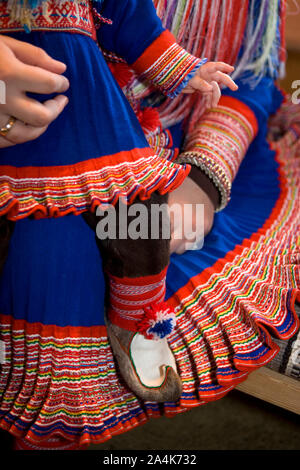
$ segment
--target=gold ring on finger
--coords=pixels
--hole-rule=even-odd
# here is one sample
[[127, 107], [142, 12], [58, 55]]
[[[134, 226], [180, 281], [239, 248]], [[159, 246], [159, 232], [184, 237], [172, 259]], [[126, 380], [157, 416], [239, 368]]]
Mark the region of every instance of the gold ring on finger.
[[0, 129], [0, 135], [4, 137], [5, 137], [12, 128], [16, 121], [16, 118], [12, 116], [11, 116], [8, 121], [7, 124]]

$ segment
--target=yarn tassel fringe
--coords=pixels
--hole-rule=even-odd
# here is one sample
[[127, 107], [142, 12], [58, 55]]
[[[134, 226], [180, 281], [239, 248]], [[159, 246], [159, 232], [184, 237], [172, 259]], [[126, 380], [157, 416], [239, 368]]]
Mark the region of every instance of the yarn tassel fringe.
[[[236, 66], [232, 76], [235, 80], [240, 79], [254, 88], [263, 76], [269, 75], [276, 79], [284, 75], [286, 55], [285, 50], [285, 32], [286, 0], [229, 0], [225, 2], [221, 0], [204, 0], [197, 2], [190, 0], [154, 0], [158, 15], [163, 19], [164, 26], [171, 30], [181, 45], [196, 57], [206, 57], [211, 61], [223, 61]], [[178, 122], [189, 113], [189, 126], [193, 127], [194, 123], [204, 112], [203, 100], [198, 97], [185, 95], [174, 99], [165, 101], [159, 109], [163, 127], [168, 127]], [[193, 111], [192, 118], [190, 112], [192, 107]]]

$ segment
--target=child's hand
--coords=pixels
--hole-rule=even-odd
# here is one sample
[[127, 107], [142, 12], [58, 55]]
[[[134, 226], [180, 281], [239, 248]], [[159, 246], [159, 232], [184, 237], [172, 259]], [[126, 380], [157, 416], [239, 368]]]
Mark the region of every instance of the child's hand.
[[196, 74], [189, 82], [182, 92], [185, 93], [193, 93], [197, 91], [204, 95], [207, 108], [216, 107], [221, 96], [220, 85], [229, 87], [232, 91], [236, 91], [238, 87], [228, 74], [233, 72], [234, 67], [222, 62], [208, 62], [200, 67]]

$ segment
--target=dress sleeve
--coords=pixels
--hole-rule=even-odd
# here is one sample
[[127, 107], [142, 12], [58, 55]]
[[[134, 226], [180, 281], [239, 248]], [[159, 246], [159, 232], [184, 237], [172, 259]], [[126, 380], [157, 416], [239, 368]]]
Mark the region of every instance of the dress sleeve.
[[151, 83], [157, 89], [169, 97], [174, 97], [179, 94], [206, 59], [199, 59], [190, 54], [176, 43], [175, 37], [163, 27], [151, 0], [106, 0], [99, 6], [96, 1], [94, 6], [102, 16], [111, 20], [113, 24], [102, 24], [97, 33], [97, 38], [101, 47], [121, 57], [145, 80]]
[[[276, 39], [272, 38], [272, 34], [268, 34], [267, 22], [261, 21], [266, 11], [262, 9], [260, 0], [253, 0], [249, 5], [249, 12], [247, 32], [245, 30], [245, 41], [250, 38], [246, 35], [256, 32], [255, 48], [259, 51], [258, 55], [251, 58], [252, 49], [249, 58], [250, 64], [246, 64], [246, 71], [237, 82], [239, 88], [237, 92], [233, 92], [228, 89], [224, 90], [218, 107], [203, 115], [199, 122], [187, 136], [179, 161], [183, 163], [190, 163], [207, 176], [219, 191], [219, 200], [217, 210], [223, 209], [230, 201], [231, 187], [240, 166], [250, 146], [255, 152], [255, 147], [267, 146], [268, 119], [281, 105], [283, 98], [281, 92], [276, 88], [275, 81], [285, 59], [284, 34], [285, 20], [285, 1], [274, 2], [274, 12], [269, 12], [273, 28], [274, 15], [277, 14]], [[256, 68], [264, 57], [263, 50], [267, 47], [272, 53], [271, 60], [267, 60], [259, 73]], [[242, 46], [240, 52], [240, 58], [249, 45], [247, 41]]]
[[203, 115], [197, 126], [187, 135], [183, 149], [178, 161], [182, 163], [189, 163], [196, 166], [210, 178], [219, 192], [219, 202], [217, 210], [222, 210], [228, 203], [230, 199], [231, 187], [240, 165], [249, 147], [258, 135], [265, 140], [267, 132], [267, 122], [270, 115], [274, 113], [281, 103], [283, 97], [270, 77], [265, 77], [253, 88], [248, 84], [237, 81], [239, 88], [238, 92], [224, 91], [218, 106]]

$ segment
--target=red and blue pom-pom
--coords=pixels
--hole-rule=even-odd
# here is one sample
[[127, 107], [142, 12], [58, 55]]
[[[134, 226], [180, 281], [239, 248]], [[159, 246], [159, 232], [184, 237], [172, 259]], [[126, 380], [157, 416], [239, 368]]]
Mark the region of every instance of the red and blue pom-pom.
[[145, 313], [143, 317], [138, 326], [138, 332], [144, 335], [146, 339], [153, 340], [159, 340], [165, 338], [172, 333], [176, 325], [176, 318], [175, 314], [171, 309], [164, 301], [160, 303], [154, 304], [144, 308]]

